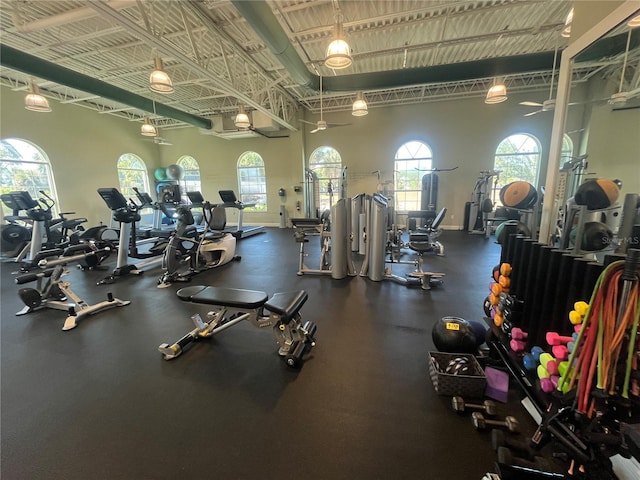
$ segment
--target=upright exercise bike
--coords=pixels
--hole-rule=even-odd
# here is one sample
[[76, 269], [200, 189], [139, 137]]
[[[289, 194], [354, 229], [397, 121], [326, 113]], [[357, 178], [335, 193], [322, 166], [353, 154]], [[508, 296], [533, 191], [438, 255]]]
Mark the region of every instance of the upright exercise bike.
[[[99, 188], [98, 193], [113, 212], [113, 219], [119, 223], [120, 228], [118, 246], [117, 265], [111, 274], [97, 284], [111, 284], [119, 277], [131, 274], [142, 274], [145, 267], [153, 268], [161, 265], [163, 257], [162, 255], [168, 242], [154, 239], [145, 239], [146, 242], [155, 242], [146, 252], [139, 251], [136, 236], [136, 224], [141, 218], [138, 205], [127, 201], [120, 191], [115, 188]], [[128, 263], [129, 257], [143, 260], [134, 264]]]
[[206, 270], [222, 266], [233, 260], [240, 260], [241, 256], [235, 256], [236, 238], [233, 234], [224, 232], [226, 221], [225, 207], [213, 205], [206, 201], [201, 204], [205, 226], [204, 232], [199, 233], [194, 225], [195, 221], [189, 205], [178, 205], [176, 209], [177, 225], [163, 254], [163, 267], [165, 271], [158, 281], [158, 288], [166, 288], [174, 282], [182, 282], [189, 281], [191, 277]]

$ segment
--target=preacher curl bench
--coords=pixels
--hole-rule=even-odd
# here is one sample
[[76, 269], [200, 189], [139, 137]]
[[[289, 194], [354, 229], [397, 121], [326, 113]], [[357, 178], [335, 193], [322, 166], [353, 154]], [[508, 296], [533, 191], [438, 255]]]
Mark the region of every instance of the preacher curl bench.
[[[287, 365], [295, 368], [300, 366], [303, 355], [315, 345], [314, 337], [317, 327], [314, 322], [308, 321], [303, 324], [299, 311], [309, 296], [304, 290], [278, 293], [269, 298], [265, 292], [230, 288], [199, 285], [182, 288], [176, 292], [178, 297], [184, 301], [215, 306], [207, 315], [208, 321], [204, 322], [199, 314], [191, 316], [196, 327], [173, 344], [161, 344], [158, 348], [166, 360], [170, 360], [180, 355], [188, 345], [201, 338], [208, 338], [243, 321], [247, 320], [260, 329], [271, 327], [279, 347], [278, 353], [285, 358]], [[269, 313], [265, 314], [265, 308]]]

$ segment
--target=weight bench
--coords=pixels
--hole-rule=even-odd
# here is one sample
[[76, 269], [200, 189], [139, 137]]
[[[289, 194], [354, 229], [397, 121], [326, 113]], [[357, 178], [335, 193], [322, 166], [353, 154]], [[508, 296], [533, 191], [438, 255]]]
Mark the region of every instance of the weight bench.
[[[296, 368], [301, 364], [303, 355], [315, 345], [314, 337], [317, 327], [313, 322], [307, 321], [303, 325], [300, 310], [309, 296], [304, 290], [278, 293], [269, 298], [265, 292], [230, 288], [199, 285], [182, 288], [176, 292], [180, 300], [199, 304], [212, 305], [214, 309], [208, 313], [206, 323], [198, 313], [192, 316], [195, 328], [171, 345], [164, 343], [157, 348], [166, 360], [170, 360], [182, 354], [186, 347], [201, 338], [208, 338], [245, 320], [261, 329], [271, 327], [279, 347], [278, 354], [284, 357], [288, 366]], [[265, 314], [266, 309], [269, 313]]]

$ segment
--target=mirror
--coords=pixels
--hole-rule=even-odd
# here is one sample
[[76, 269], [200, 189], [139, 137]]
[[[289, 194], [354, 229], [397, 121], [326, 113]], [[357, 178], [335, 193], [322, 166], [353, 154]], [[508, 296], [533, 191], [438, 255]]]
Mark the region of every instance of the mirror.
[[[623, 183], [621, 194], [640, 191], [640, 94], [638, 90], [640, 79], [640, 27], [635, 27], [629, 36], [630, 27], [626, 23], [640, 13], [637, 2], [625, 2], [569, 45], [562, 55], [552, 130], [551, 143], [539, 239], [542, 243], [550, 243], [562, 199], [557, 196], [560, 192], [558, 187], [559, 171], [563, 164], [562, 149], [565, 132], [569, 132], [574, 144], [573, 156], [588, 154], [588, 167], [585, 173], [602, 178], [620, 178]], [[622, 92], [627, 93], [625, 102], [609, 103], [611, 96]], [[625, 71], [622, 85], [620, 81], [623, 66]]]

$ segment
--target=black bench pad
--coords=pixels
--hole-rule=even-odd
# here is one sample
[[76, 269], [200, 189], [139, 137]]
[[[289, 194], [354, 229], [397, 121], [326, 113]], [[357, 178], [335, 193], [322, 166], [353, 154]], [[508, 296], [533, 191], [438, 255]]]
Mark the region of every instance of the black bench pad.
[[296, 315], [302, 306], [306, 301], [308, 297], [306, 291], [302, 290], [300, 291], [275, 293], [264, 306], [268, 310], [276, 314], [280, 315], [285, 322], [292, 317]]
[[177, 295], [181, 300], [190, 302], [223, 306], [241, 309], [255, 309], [263, 306], [267, 300], [268, 296], [265, 292], [231, 288], [207, 286], [191, 286], [182, 288], [177, 291]]

